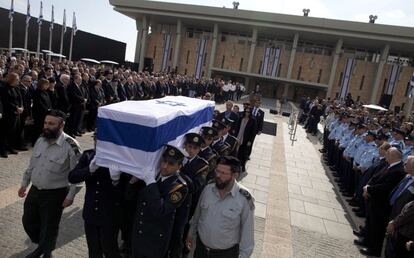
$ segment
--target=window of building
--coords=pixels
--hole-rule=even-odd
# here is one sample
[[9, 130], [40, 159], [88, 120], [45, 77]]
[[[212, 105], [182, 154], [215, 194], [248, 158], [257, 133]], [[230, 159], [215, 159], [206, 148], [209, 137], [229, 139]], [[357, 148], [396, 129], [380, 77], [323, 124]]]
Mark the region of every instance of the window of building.
[[359, 89], [362, 90], [363, 88], [365, 77], [365, 75], [363, 75], [361, 79], [360, 85]]
[[193, 38], [194, 37], [194, 33], [192, 32], [187, 32], [187, 37], [189, 38]]
[[357, 96], [357, 101], [360, 101], [360, 96]]
[[207, 65], [206, 64], [207, 56], [207, 52], [205, 52], [203, 62], [203, 66]]
[[282, 65], [280, 62], [279, 65], [278, 71], [276, 76], [279, 77], [280, 77], [282, 66]]
[[300, 79], [302, 68], [302, 66], [299, 66], [297, 77], [297, 80], [301, 80]]
[[222, 35], [221, 38], [221, 42], [225, 42], [226, 40], [226, 36]]
[[189, 61], [190, 51], [189, 49], [187, 52], [186, 60], [186, 64], [188, 64]]
[[239, 71], [242, 71], [243, 66], [243, 62], [244, 60], [242, 57], [240, 60]]
[[410, 82], [407, 82], [407, 84], [405, 94], [404, 96], [408, 96], [410, 88], [412, 88], [410, 86]]
[[341, 72], [340, 75], [338, 83], [338, 86], [341, 87], [343, 76], [343, 72]]
[[156, 55], [156, 48], [158, 47], [154, 46], [153, 55], [153, 59], [155, 59]]
[[385, 93], [386, 87], [388, 80], [386, 77], [384, 80], [382, 91], [384, 93]]
[[322, 69], [320, 69], [318, 74], [317, 83], [320, 83], [322, 74]]
[[260, 61], [258, 73], [260, 74], [261, 73], [262, 61]]
[[173, 60], [172, 59], [173, 52], [173, 48], [171, 46], [169, 56], [169, 61]]
[[187, 75], [187, 67], [184, 71], [184, 74]]
[[221, 68], [225, 67], [224, 66], [225, 59], [225, 55], [223, 55], [222, 58], [221, 64]]

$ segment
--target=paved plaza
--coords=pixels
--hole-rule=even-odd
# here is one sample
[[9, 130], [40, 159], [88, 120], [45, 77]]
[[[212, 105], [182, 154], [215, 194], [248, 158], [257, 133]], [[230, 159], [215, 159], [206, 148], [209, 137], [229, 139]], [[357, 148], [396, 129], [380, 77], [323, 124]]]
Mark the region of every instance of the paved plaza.
[[[286, 117], [270, 114], [268, 109], [264, 108], [266, 113], [265, 120], [277, 124], [277, 136], [262, 134], [256, 138], [251, 159], [247, 165], [248, 174], [241, 181], [254, 195], [256, 201], [255, 218], [255, 248], [253, 257], [360, 257], [358, 250], [352, 243], [353, 239], [352, 228], [358, 226], [362, 222], [348, 216], [349, 207], [343, 205], [344, 201], [338, 193], [328, 171], [321, 162], [321, 156], [318, 151], [320, 145], [315, 137], [308, 136], [299, 125], [297, 129], [297, 139], [292, 146]], [[33, 250], [34, 246], [27, 237], [23, 229], [21, 221], [24, 200], [17, 197], [17, 193], [23, 172], [27, 167], [31, 152], [22, 152], [17, 155], [10, 155], [8, 159], [0, 159], [0, 257], [23, 257]], [[65, 210], [62, 219], [58, 241], [58, 247], [54, 253], [54, 257], [87, 257], [87, 249], [83, 226], [82, 213], [83, 198], [85, 193], [84, 188], [77, 196], [73, 205]], [[92, 139], [90, 133], [77, 138], [84, 150], [92, 147]], [[274, 103], [268, 100], [263, 102], [266, 108]], [[220, 104], [219, 109], [223, 110], [224, 106]]]

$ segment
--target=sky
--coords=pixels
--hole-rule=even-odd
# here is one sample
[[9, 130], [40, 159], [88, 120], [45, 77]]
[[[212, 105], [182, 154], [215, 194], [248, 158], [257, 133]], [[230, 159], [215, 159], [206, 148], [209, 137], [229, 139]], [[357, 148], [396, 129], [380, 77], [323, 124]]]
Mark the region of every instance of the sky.
[[[303, 15], [302, 9], [306, 8], [310, 10], [309, 16], [313, 17], [326, 18], [366, 22], [369, 20], [369, 15], [378, 15], [376, 23], [394, 25], [414, 27], [414, 6], [414, 0], [350, 0], [344, 1], [332, 0], [236, 0], [240, 3], [239, 9], [298, 15]], [[66, 23], [70, 28], [72, 25], [72, 17], [75, 11], [78, 30], [81, 30], [116, 40], [127, 43], [126, 60], [133, 61], [134, 57], [136, 41], [136, 25], [134, 20], [114, 11], [108, 0], [43, 0], [43, 15], [45, 19], [50, 21], [52, 5], [54, 5], [55, 15], [55, 22], [61, 24], [63, 19], [63, 9], [66, 9], [67, 18]], [[206, 5], [220, 7], [232, 8], [232, 4], [233, 0], [210, 0], [206, 1], [196, 0], [159, 0], [165, 2], [172, 2], [199, 5]], [[27, 0], [14, 0], [14, 6], [15, 12], [26, 13], [27, 4]], [[39, 16], [40, 4], [40, 0], [30, 0], [31, 10], [31, 15], [35, 17]], [[0, 7], [9, 8], [11, 0], [0, 0]]]

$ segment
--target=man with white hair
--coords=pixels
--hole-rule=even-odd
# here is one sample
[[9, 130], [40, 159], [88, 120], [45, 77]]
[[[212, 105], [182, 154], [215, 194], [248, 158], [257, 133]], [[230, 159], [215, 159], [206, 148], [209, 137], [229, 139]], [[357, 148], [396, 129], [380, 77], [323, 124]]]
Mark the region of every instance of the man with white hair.
[[67, 114], [69, 111], [70, 104], [69, 99], [67, 93], [67, 88], [70, 82], [70, 76], [66, 74], [61, 74], [60, 78], [55, 87], [57, 94], [59, 100], [57, 104], [57, 109]]

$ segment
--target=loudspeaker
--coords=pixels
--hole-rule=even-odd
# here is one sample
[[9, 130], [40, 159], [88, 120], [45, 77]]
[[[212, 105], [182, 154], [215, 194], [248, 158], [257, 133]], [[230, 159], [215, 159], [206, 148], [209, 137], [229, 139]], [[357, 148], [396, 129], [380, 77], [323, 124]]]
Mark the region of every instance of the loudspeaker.
[[282, 116], [287, 117], [289, 117], [291, 113], [287, 112], [282, 112]]
[[383, 94], [382, 94], [380, 99], [379, 106], [384, 107], [388, 109], [391, 103], [393, 95]]
[[276, 114], [277, 116], [278, 112], [279, 111], [272, 109], [270, 109], [270, 113], [272, 114]]

